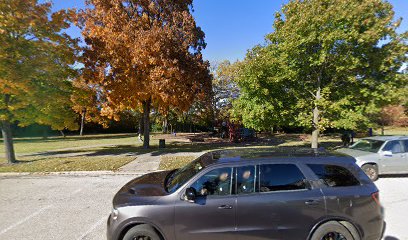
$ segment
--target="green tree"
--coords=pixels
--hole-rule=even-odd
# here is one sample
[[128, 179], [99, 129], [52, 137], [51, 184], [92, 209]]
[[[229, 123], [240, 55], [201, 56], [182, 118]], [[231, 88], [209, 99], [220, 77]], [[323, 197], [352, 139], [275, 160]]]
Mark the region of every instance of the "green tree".
[[213, 63], [211, 71], [213, 76], [212, 83], [212, 106], [214, 114], [213, 118], [215, 122], [222, 121], [229, 117], [229, 113], [232, 107], [232, 101], [238, 98], [239, 94], [239, 89], [235, 80], [236, 75], [236, 71], [238, 68], [239, 63], [232, 64], [228, 61], [224, 61], [220, 63]]
[[403, 93], [401, 89], [407, 85], [407, 76], [398, 71], [407, 58], [407, 33], [399, 34], [396, 31], [402, 20], [393, 21], [394, 15], [391, 3], [379, 0], [292, 0], [282, 8], [282, 12], [276, 13], [273, 32], [266, 37], [267, 45], [257, 46], [249, 53], [241, 70], [238, 82], [241, 89], [241, 97], [236, 103], [236, 109], [244, 109], [242, 117], [244, 122], [257, 126], [278, 123], [299, 125], [312, 129], [312, 148], [318, 148], [318, 134], [328, 127], [351, 129], [365, 128], [372, 123], [372, 116], [378, 114], [383, 106], [398, 101]]
[[269, 52], [266, 47], [256, 46], [248, 54], [244, 61], [233, 64], [240, 70], [236, 71], [235, 79], [240, 89], [240, 97], [233, 102], [233, 107], [231, 110], [231, 114], [234, 118], [243, 122], [245, 126], [259, 130], [269, 130], [276, 126], [286, 126], [297, 123], [293, 111], [295, 107], [296, 103], [294, 96], [295, 89], [290, 86], [290, 82], [280, 79], [284, 73], [280, 72], [278, 58], [274, 52]]
[[48, 125], [57, 130], [61, 130], [65, 128], [76, 129], [75, 116], [69, 104], [72, 87], [69, 80], [75, 75], [75, 71], [70, 67], [75, 63], [75, 56], [77, 44], [77, 40], [72, 39], [62, 31], [70, 26], [69, 21], [70, 12], [62, 11], [51, 13], [51, 3], [40, 4], [35, 0], [0, 0], [0, 7], [0, 116], [2, 133], [6, 150], [6, 158], [10, 164], [16, 161], [14, 152], [11, 128], [11, 124], [17, 122], [21, 127], [36, 123], [43, 125]]

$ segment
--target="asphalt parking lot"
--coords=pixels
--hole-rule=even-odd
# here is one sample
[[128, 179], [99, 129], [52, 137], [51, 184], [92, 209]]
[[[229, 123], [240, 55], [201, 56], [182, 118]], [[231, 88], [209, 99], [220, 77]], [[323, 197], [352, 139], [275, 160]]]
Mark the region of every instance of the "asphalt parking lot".
[[[0, 176], [0, 239], [29, 240], [70, 239], [74, 240], [89, 239], [95, 240], [105, 239], [105, 228], [107, 217], [111, 209], [111, 200], [116, 191], [124, 184], [135, 176], [129, 175], [72, 176], [49, 175], [45, 176]], [[376, 182], [381, 192], [381, 200], [386, 212], [387, 229], [384, 240], [408, 240], [408, 178], [382, 178]]]
[[111, 201], [113, 196], [120, 187], [134, 177], [130, 175], [104, 175], [100, 176], [38, 176], [4, 177], [0, 178], [0, 239], [27, 240], [40, 240], [63, 239], [75, 240], [88, 239], [106, 239], [105, 235], [106, 231], [106, 221], [111, 209]]

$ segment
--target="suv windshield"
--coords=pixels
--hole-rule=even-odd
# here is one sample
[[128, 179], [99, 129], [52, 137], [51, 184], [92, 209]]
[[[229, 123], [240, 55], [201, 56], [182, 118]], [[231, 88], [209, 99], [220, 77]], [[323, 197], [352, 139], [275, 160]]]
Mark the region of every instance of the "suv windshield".
[[205, 164], [203, 163], [201, 158], [198, 159], [190, 163], [184, 167], [175, 171], [171, 173], [170, 174], [166, 183], [166, 191], [170, 193], [174, 192], [185, 183], [194, 176], [198, 173], [205, 168]]
[[385, 141], [367, 139], [364, 139], [357, 141], [355, 144], [350, 147], [352, 149], [364, 151], [370, 152], [377, 153], [383, 144], [384, 142]]

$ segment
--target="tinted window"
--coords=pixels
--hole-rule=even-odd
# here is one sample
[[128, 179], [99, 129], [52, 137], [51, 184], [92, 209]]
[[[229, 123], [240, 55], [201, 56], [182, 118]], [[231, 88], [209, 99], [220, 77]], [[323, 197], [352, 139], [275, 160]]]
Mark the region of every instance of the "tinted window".
[[389, 151], [393, 153], [401, 153], [402, 151], [402, 146], [400, 142], [398, 141], [391, 141], [387, 143], [382, 150], [383, 151]]
[[209, 172], [205, 174], [201, 177], [194, 183], [190, 186], [195, 189], [198, 196], [217, 195], [227, 195], [231, 194], [232, 168], [219, 168], [221, 169], [216, 169]]
[[404, 140], [403, 143], [404, 144], [405, 152], [408, 152], [408, 140]]
[[194, 176], [202, 170], [204, 169], [204, 165], [201, 160], [202, 159], [197, 159], [184, 167], [178, 170], [173, 172], [168, 178], [166, 183], [166, 187], [167, 191], [171, 193], [175, 192], [178, 188], [184, 184]]
[[207, 166], [213, 163], [213, 156], [211, 153], [207, 153], [183, 167], [170, 173], [167, 177], [165, 187], [166, 185], [166, 190], [171, 193], [175, 192], [178, 189], [183, 185], [189, 180], [201, 171]]
[[305, 189], [306, 187], [304, 181], [305, 178], [296, 165], [290, 164], [266, 164], [260, 166], [260, 191], [263, 192], [277, 191], [288, 190], [292, 190]]
[[255, 192], [255, 183], [256, 185], [255, 176], [256, 172], [255, 170], [255, 166], [246, 166], [244, 167], [238, 167], [237, 170], [237, 185], [236, 183], [237, 189], [237, 194], [246, 194]]
[[383, 145], [384, 141], [375, 140], [367, 139], [363, 139], [358, 141], [357, 142], [349, 148], [353, 149], [377, 153], [382, 145]]
[[318, 177], [320, 179], [324, 181], [326, 185], [332, 187], [353, 186], [360, 185], [360, 183], [352, 173], [347, 169], [343, 167], [334, 165], [312, 164], [307, 165], [311, 168], [311, 169]]

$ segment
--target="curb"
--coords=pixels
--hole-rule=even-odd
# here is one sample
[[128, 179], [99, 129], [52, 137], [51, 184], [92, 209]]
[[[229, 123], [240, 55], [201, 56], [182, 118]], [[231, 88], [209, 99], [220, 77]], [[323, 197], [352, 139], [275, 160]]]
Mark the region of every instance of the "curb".
[[0, 177], [6, 177], [27, 176], [91, 176], [112, 175], [133, 175], [138, 176], [146, 174], [152, 172], [156, 172], [154, 171], [146, 171], [142, 172], [132, 171], [68, 171], [66, 172], [10, 172], [0, 173]]

